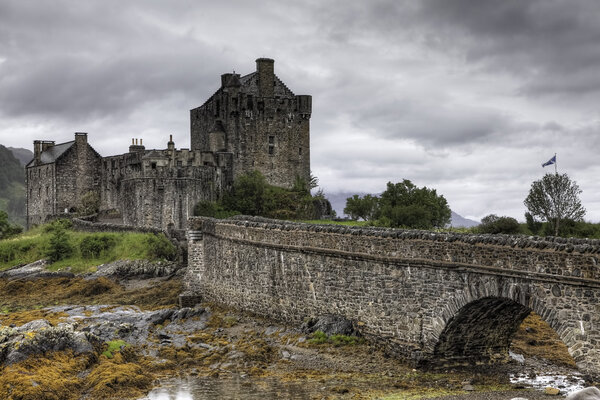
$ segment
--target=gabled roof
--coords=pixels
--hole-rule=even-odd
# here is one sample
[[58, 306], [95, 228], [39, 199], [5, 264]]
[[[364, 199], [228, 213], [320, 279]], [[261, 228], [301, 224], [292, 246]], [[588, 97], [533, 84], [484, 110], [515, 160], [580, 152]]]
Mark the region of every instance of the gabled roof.
[[[53, 146], [42, 152], [40, 156], [40, 164], [47, 164], [56, 162], [66, 151], [72, 147], [75, 141], [67, 142]], [[25, 166], [28, 167], [33, 166], [35, 162], [35, 159], [33, 159]]]

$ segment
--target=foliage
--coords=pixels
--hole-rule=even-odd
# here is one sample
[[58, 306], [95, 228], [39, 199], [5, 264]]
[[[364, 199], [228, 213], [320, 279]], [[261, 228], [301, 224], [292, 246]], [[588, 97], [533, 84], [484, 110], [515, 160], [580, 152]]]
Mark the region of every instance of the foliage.
[[205, 201], [199, 201], [194, 208], [194, 216], [203, 216], [222, 219], [223, 218], [228, 218], [235, 215], [239, 214], [239, 212], [226, 210], [221, 203], [217, 202]]
[[521, 229], [520, 225], [517, 220], [511, 217], [505, 216], [500, 217], [494, 214], [490, 214], [482, 219], [480, 224], [477, 228], [480, 233], [497, 234], [516, 234], [521, 233]]
[[[157, 240], [153, 238], [148, 241], [148, 237], [156, 235], [149, 233], [121, 232], [101, 233], [95, 233], [72, 231], [68, 231], [68, 241], [74, 252], [68, 257], [54, 263], [47, 269], [54, 270], [59, 270], [69, 267], [73, 273], [93, 271], [96, 266], [122, 259], [146, 259], [153, 260], [167, 258], [163, 256], [155, 257], [156, 250], [152, 247]], [[0, 240], [0, 270], [9, 267], [21, 264], [27, 264], [47, 257], [46, 252], [50, 245], [50, 240], [57, 225], [70, 223], [70, 220], [61, 220], [28, 231], [8, 240]], [[99, 243], [105, 249], [95, 254], [91, 251], [83, 255], [82, 250], [86, 253], [87, 244], [81, 245], [84, 241], [95, 244]], [[105, 244], [114, 242], [114, 246]], [[169, 241], [168, 249], [172, 246]], [[170, 250], [166, 254], [170, 256]], [[92, 246], [92, 251], [96, 246]]]
[[92, 236], [88, 236], [82, 239], [79, 246], [80, 252], [82, 257], [86, 259], [99, 258], [101, 254], [106, 252], [114, 248], [117, 243], [116, 236], [109, 234], [99, 234]]
[[386, 191], [383, 192], [379, 201], [379, 208], [376, 214], [377, 219], [382, 222], [381, 225], [392, 227], [402, 227], [422, 229], [441, 228], [449, 224], [451, 216], [451, 212], [446, 200], [442, 195], [438, 196], [435, 189], [429, 189], [426, 187], [418, 188], [410, 181], [405, 179], [402, 182], [394, 184], [388, 182]]
[[525, 213], [526, 223], [527, 227], [529, 230], [533, 235], [537, 235], [540, 231], [542, 227], [542, 222], [538, 221], [536, 221], [534, 217], [528, 212]]
[[94, 214], [98, 213], [100, 206], [100, 198], [99, 194], [95, 191], [89, 191], [83, 195], [80, 200], [80, 205], [79, 214], [85, 216]]
[[331, 344], [337, 347], [342, 346], [351, 345], [355, 345], [364, 343], [364, 339], [355, 336], [341, 335], [326, 335], [323, 331], [317, 330], [312, 335], [311, 339], [308, 340], [308, 343], [317, 345], [326, 344]]
[[74, 250], [70, 240], [69, 235], [66, 229], [62, 228], [60, 225], [56, 225], [56, 226], [52, 231], [48, 247], [46, 248], [45, 255], [51, 263], [70, 257], [73, 253]]
[[148, 258], [154, 259], [175, 260], [177, 254], [177, 250], [175, 246], [169, 241], [165, 235], [161, 233], [157, 235], [148, 235], [146, 238], [146, 243]]
[[42, 226], [42, 231], [46, 233], [51, 233], [57, 230], [63, 229], [64, 230], [68, 230], [72, 228], [72, 222], [70, 219], [63, 218], [54, 220], [47, 224]]
[[8, 219], [8, 214], [0, 209], [0, 239], [5, 239], [16, 235], [22, 232], [22, 228], [20, 226], [11, 224]]
[[314, 218], [317, 214], [318, 205], [325, 199], [321, 191], [315, 197], [311, 196], [310, 191], [317, 179], [311, 176], [311, 181], [307, 182], [298, 177], [292, 189], [286, 189], [268, 184], [265, 177], [259, 171], [253, 171], [237, 178], [231, 191], [225, 194], [220, 202], [211, 202], [203, 201], [198, 203], [194, 209], [194, 215], [207, 216], [217, 218], [225, 218], [238, 214], [261, 216], [269, 218], [286, 219], [299, 219]]
[[346, 206], [343, 211], [345, 214], [349, 215], [351, 219], [356, 220], [361, 219], [365, 221], [371, 221], [378, 207], [378, 197], [368, 194], [361, 197], [356, 194], [346, 199]]
[[116, 340], [112, 341], [106, 342], [106, 346], [107, 346], [106, 350], [102, 352], [102, 356], [103, 355], [110, 359], [114, 357], [114, 353], [121, 350], [122, 349], [130, 346], [131, 345], [122, 340]]
[[530, 191], [524, 203], [533, 217], [539, 217], [549, 224], [555, 237], [559, 235], [561, 222], [566, 220], [581, 221], [586, 211], [579, 198], [581, 191], [575, 181], [571, 181], [567, 174], [554, 174], [548, 173], [540, 180], [534, 181], [531, 186]]

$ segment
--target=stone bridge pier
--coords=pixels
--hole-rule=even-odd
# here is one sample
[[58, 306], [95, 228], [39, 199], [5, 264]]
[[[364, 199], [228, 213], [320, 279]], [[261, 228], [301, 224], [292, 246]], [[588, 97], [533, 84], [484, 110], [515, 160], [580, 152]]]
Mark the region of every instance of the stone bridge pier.
[[557, 333], [582, 371], [600, 377], [600, 270], [598, 266], [600, 241], [594, 240], [487, 235], [473, 235], [304, 224], [249, 217], [239, 217], [226, 220], [195, 218], [189, 220], [189, 258], [184, 299], [213, 301], [297, 325], [306, 318], [327, 314], [337, 314], [355, 322], [362, 334], [385, 347], [391, 352], [416, 364], [431, 363], [442, 365], [498, 362], [506, 359], [512, 336], [524, 318], [532, 311], [538, 313]]

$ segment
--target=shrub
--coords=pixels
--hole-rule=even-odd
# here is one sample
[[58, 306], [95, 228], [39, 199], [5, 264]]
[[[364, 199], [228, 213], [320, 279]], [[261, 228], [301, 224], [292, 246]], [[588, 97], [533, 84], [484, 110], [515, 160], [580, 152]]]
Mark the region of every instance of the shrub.
[[100, 255], [112, 249], [116, 246], [117, 242], [115, 235], [105, 234], [97, 234], [92, 236], [88, 236], [82, 239], [79, 246], [82, 257], [87, 259], [96, 258], [100, 257]]
[[482, 219], [481, 223], [478, 227], [478, 231], [481, 233], [496, 234], [516, 234], [521, 233], [520, 225], [517, 220], [511, 217], [505, 216], [498, 217], [498, 216], [494, 214], [490, 214]]
[[175, 246], [167, 239], [165, 235], [161, 233], [157, 235], [148, 235], [145, 240], [145, 243], [147, 247], [147, 254], [149, 258], [158, 259], [171, 260], [171, 261], [175, 260], [177, 254], [177, 250]]
[[57, 219], [43, 226], [43, 231], [44, 233], [53, 232], [56, 230], [67, 230], [72, 228], [72, 221], [68, 219]]

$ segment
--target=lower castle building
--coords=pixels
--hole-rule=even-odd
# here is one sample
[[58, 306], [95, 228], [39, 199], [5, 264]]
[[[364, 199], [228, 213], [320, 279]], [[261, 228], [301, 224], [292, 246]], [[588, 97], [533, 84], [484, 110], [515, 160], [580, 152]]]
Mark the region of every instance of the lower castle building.
[[260, 171], [270, 184], [290, 188], [298, 178], [308, 181], [310, 177], [309, 122], [311, 114], [311, 96], [293, 94], [274, 73], [274, 60], [261, 58], [257, 60], [257, 71], [242, 77], [234, 73], [221, 75], [221, 88], [201, 106], [190, 111], [192, 149], [176, 149], [171, 136], [165, 149], [146, 150], [141, 139], [133, 139], [127, 153], [113, 156], [103, 157], [90, 146], [87, 133], [75, 133], [74, 141], [58, 144], [52, 141], [34, 140], [34, 158], [26, 167], [27, 199], [27, 227], [43, 223], [53, 216], [66, 213], [80, 213], [85, 199], [96, 198], [99, 202], [100, 213], [119, 219], [126, 225], [164, 229], [183, 229], [196, 204], [203, 200], [216, 201], [224, 191], [231, 187], [236, 176], [255, 170]]

